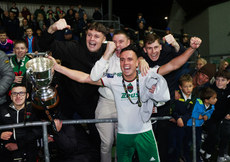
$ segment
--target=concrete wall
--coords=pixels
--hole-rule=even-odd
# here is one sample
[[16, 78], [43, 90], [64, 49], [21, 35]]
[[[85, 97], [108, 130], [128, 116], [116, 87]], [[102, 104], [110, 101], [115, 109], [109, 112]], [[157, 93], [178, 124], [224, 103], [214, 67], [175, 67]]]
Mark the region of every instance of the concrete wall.
[[183, 25], [185, 20], [185, 12], [181, 6], [180, 6], [176, 0], [174, 0], [172, 6], [170, 13], [170, 20], [168, 24], [168, 27], [170, 27], [173, 33], [181, 34], [181, 29], [183, 29]]
[[210, 53], [211, 55], [218, 54], [225, 54], [230, 53], [230, 10], [230, 2], [226, 2], [215, 6], [209, 7], [209, 29], [210, 33], [209, 44]]
[[209, 16], [209, 12], [207, 8], [205, 11], [200, 14], [200, 15], [195, 17], [191, 20], [185, 24], [184, 25], [184, 31], [192, 36], [197, 36], [201, 38], [202, 40], [202, 44], [200, 48], [199, 49], [199, 53], [203, 56], [209, 55], [210, 51], [209, 50]]
[[169, 26], [172, 30], [179, 33], [182, 28], [185, 33], [202, 38], [203, 41], [201, 47], [199, 48], [199, 52], [202, 56], [217, 55], [227, 55], [223, 57], [211, 57], [210, 61], [216, 63], [218, 63], [220, 59], [230, 56], [230, 5], [230, 1], [227, 2], [223, 3], [210, 7], [203, 11], [203, 12], [187, 22], [184, 21], [185, 13], [179, 4], [175, 2], [174, 3], [171, 10]]

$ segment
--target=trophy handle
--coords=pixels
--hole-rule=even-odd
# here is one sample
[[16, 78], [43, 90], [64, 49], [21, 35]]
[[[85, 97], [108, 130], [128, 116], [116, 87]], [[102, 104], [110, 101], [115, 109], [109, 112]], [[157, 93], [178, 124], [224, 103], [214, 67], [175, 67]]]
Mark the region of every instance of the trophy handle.
[[28, 77], [34, 87], [36, 88], [36, 82], [35, 78], [33, 74], [32, 68], [28, 68], [26, 71], [27, 79]]

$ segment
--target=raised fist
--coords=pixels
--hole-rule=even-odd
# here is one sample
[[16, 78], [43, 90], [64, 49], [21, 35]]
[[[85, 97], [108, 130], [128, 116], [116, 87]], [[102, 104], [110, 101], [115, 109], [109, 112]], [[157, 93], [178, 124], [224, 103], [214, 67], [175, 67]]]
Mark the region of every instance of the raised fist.
[[202, 41], [200, 38], [196, 37], [192, 37], [190, 40], [190, 46], [192, 49], [196, 49], [199, 48]]

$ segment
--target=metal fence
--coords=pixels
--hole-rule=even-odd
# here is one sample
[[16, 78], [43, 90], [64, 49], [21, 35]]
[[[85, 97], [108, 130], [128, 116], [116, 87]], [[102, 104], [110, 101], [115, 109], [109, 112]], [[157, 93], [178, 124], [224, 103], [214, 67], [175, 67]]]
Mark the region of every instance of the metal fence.
[[[50, 52], [40, 52], [38, 53], [26, 53], [26, 55], [30, 55], [34, 57], [41, 56], [48, 56], [48, 53]], [[15, 55], [14, 53], [11, 53], [6, 55], [9, 57], [11, 57]]]
[[[38, 121], [36, 122], [31, 122], [14, 124], [6, 125], [2, 125], [0, 126], [0, 130], [16, 128], [27, 127], [41, 126], [43, 131], [43, 138], [44, 154], [44, 158], [45, 162], [50, 162], [50, 157], [48, 143], [48, 135], [47, 126], [51, 124], [50, 122], [46, 121]], [[62, 124], [79, 124], [98, 123], [106, 123], [117, 122], [117, 118], [105, 118], [103, 119], [89, 119], [71, 120], [64, 120], [63, 119]], [[195, 127], [195, 120], [193, 120], [193, 162], [196, 162], [196, 144]], [[161, 117], [153, 117], [152, 116], [151, 121], [162, 120], [167, 120], [171, 119], [171, 116], [165, 116]]]

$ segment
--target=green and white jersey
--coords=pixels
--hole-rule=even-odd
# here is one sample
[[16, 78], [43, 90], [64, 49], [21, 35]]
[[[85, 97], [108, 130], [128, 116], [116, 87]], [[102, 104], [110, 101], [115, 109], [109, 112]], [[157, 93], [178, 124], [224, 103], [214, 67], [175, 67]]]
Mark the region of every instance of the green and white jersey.
[[[104, 86], [109, 87], [112, 91], [114, 95], [118, 116], [118, 133], [123, 134], [135, 134], [144, 132], [148, 131], [152, 129], [151, 122], [152, 121], [144, 122], [143, 123], [140, 113], [140, 107], [136, 104], [132, 104], [129, 99], [128, 99], [122, 83], [122, 73], [114, 73], [112, 74], [108, 74], [104, 77], [101, 79]], [[135, 80], [128, 82], [129, 81], [124, 81], [128, 94], [130, 98], [133, 103], [137, 103], [138, 99], [137, 87], [136, 78]], [[144, 82], [146, 78], [147, 80], [147, 76], [142, 76], [139, 71], [138, 77], [139, 75], [139, 89], [141, 90], [144, 85]], [[151, 74], [152, 72], [157, 73], [158, 67], [159, 66], [152, 68], [151, 67], [147, 75]], [[141, 91], [140, 94], [142, 93]]]

